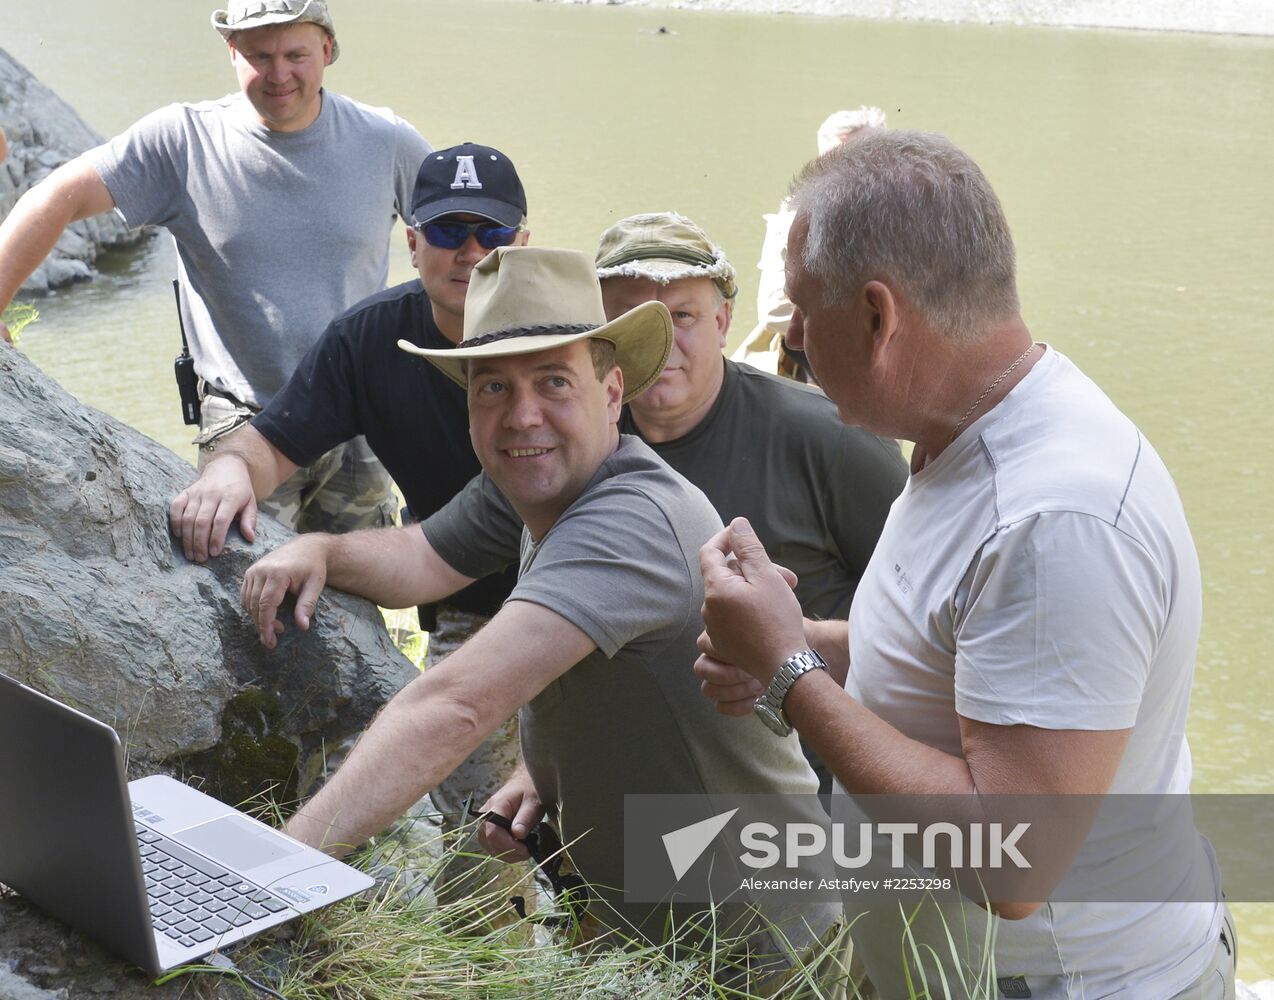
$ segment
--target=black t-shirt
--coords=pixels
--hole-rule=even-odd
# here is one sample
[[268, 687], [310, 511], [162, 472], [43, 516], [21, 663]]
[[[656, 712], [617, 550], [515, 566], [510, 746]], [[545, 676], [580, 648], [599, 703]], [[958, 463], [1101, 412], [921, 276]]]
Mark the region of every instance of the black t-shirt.
[[[402, 351], [396, 344], [401, 337], [427, 349], [451, 347], [434, 322], [430, 303], [419, 281], [414, 279], [365, 299], [334, 320], [302, 360], [292, 377], [264, 410], [254, 418], [253, 425], [292, 462], [304, 467], [335, 446], [362, 434], [399, 487], [414, 519], [422, 520], [441, 508], [481, 470], [469, 438], [467, 405], [464, 391], [425, 359]], [[498, 609], [516, 581], [515, 570], [484, 579], [449, 598], [448, 603], [461, 610], [490, 615]]]
[[[680, 439], [648, 445], [673, 468], [702, 489], [725, 523], [740, 515], [747, 517], [773, 560], [793, 570], [800, 579], [795, 591], [807, 616], [846, 619], [853, 593], [872, 553], [892, 503], [906, 483], [908, 471], [897, 443], [840, 422], [835, 405], [818, 390], [725, 359], [723, 387], [713, 406], [699, 424]], [[619, 425], [623, 433], [640, 433], [627, 407]]]

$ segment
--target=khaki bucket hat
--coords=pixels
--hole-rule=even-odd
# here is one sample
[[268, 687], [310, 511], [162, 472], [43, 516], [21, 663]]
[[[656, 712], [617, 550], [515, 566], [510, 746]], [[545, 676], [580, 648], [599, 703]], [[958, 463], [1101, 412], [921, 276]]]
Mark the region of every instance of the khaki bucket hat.
[[675, 280], [697, 277], [710, 278], [726, 299], [733, 299], [737, 293], [735, 270], [719, 247], [713, 243], [702, 229], [689, 219], [675, 212], [668, 211], [634, 215], [619, 221], [602, 234], [596, 256], [595, 264], [599, 278], [624, 277], [645, 278], [665, 285]]
[[610, 322], [606, 321], [600, 286], [591, 257], [582, 251], [533, 247], [499, 247], [486, 256], [473, 270], [466, 297], [463, 338], [454, 349], [422, 349], [406, 340], [398, 340], [400, 349], [426, 358], [460, 386], [468, 388], [466, 361], [479, 358], [511, 356], [551, 350], [592, 336], [607, 340], [616, 346], [616, 361], [624, 376], [624, 403], [643, 392], [660, 376], [670, 353], [673, 334], [671, 316], [662, 302], [644, 302]]
[[335, 62], [339, 54], [332, 18], [324, 0], [233, 0], [227, 10], [216, 10], [211, 16], [212, 26], [227, 40], [234, 32], [290, 23], [314, 23], [323, 28], [332, 39], [331, 62]]

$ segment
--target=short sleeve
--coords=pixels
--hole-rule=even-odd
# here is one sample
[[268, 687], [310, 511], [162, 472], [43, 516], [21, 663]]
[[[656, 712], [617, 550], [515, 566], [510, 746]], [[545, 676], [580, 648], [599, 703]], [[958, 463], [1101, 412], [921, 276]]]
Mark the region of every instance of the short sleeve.
[[477, 580], [503, 570], [518, 561], [523, 525], [516, 512], [485, 473], [479, 473], [443, 507], [422, 522], [421, 528], [434, 550], [455, 570]]
[[414, 127], [401, 118], [395, 118], [397, 134], [395, 172], [394, 176], [395, 194], [395, 207], [400, 217], [410, 226], [412, 220], [411, 209], [412, 197], [415, 181], [425, 157], [432, 151], [432, 147]]
[[302, 467], [309, 465], [330, 449], [363, 433], [357, 400], [352, 389], [357, 382], [351, 350], [336, 324], [332, 324], [306, 354], [290, 378], [261, 413], [254, 418], [253, 426], [293, 463]]
[[622, 648], [642, 638], [662, 642], [681, 632], [690, 616], [697, 615], [702, 596], [697, 593], [698, 567], [689, 566], [672, 524], [660, 506], [645, 493], [629, 485], [608, 484], [586, 493], [584, 501], [566, 512], [544, 538], [509, 598], [548, 607], [581, 629], [609, 659]]
[[967, 718], [1000, 725], [1026, 724], [1049, 729], [1115, 730], [1131, 727], [1136, 720], [1148, 674], [1166, 619], [1168, 599], [1167, 581], [1143, 546], [1101, 518], [1072, 512], [1041, 513], [998, 530], [978, 552], [958, 592], [955, 613], [955, 691], [957, 712]]
[[123, 133], [84, 154], [110, 192], [119, 213], [131, 228], [148, 224], [165, 225], [176, 218], [186, 195], [187, 153], [188, 143], [181, 115], [181, 107], [174, 104], [146, 115]]

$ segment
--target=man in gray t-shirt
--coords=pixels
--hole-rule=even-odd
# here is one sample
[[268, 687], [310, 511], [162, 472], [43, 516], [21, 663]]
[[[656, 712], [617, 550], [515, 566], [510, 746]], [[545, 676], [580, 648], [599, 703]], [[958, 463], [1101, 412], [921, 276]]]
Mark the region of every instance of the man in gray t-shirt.
[[[625, 217], [603, 232], [595, 259], [607, 315], [613, 318], [646, 301], [663, 301], [674, 320], [674, 345], [664, 371], [648, 391], [633, 399], [620, 418], [620, 432], [637, 436], [663, 460], [702, 490], [724, 522], [746, 516], [775, 560], [796, 573], [795, 593], [806, 615], [813, 619], [843, 619], [893, 503], [906, 481], [906, 468], [897, 442], [842, 423], [833, 404], [822, 392], [724, 358], [721, 353], [729, 328], [736, 291], [735, 272], [724, 252], [694, 222], [674, 212], [656, 212]], [[516, 553], [522, 525], [491, 519], [466, 526], [464, 547], [474, 549], [478, 536], [491, 558]], [[831, 774], [812, 752], [808, 753], [825, 793], [831, 792]], [[424, 529], [436, 547], [444, 543], [427, 523]]]
[[[56, 170], [21, 199], [0, 230], [0, 310], [48, 252], [70, 222], [114, 209], [132, 226], [154, 224], [166, 227], [177, 242], [181, 311], [204, 403], [199, 437], [201, 463], [218, 439], [268, 402], [331, 320], [351, 305], [384, 287], [388, 269], [388, 244], [395, 218], [407, 212], [416, 173], [430, 147], [415, 129], [387, 109], [368, 107], [322, 89], [324, 71], [339, 53], [330, 16], [322, 0], [285, 0], [267, 5], [238, 0], [213, 16], [213, 25], [225, 37], [241, 91], [216, 101], [171, 105], [146, 116], [122, 134]], [[276, 493], [268, 509], [295, 527], [341, 529], [384, 523], [390, 481], [361, 438], [300, 471]]]
[[[512, 247], [496, 249], [474, 269], [467, 300], [464, 338], [458, 348], [434, 351], [399, 341], [466, 387], [473, 443], [485, 473], [440, 514], [428, 536], [417, 527], [339, 536], [304, 535], [253, 564], [243, 583], [244, 600], [267, 646], [285, 626], [275, 617], [287, 591], [297, 594], [296, 624], [306, 628], [325, 582], [393, 606], [441, 597], [486, 569], [482, 550], [467, 546], [469, 520], [517, 516], [523, 523], [520, 579], [508, 601], [481, 632], [394, 697], [326, 787], [289, 822], [289, 833], [340, 854], [386, 826], [444, 776], [497, 724], [519, 711], [525, 764], [485, 808], [509, 819], [513, 835], [523, 839], [547, 810], [553, 810], [580, 873], [597, 893], [588, 911], [600, 924], [658, 942], [667, 936], [668, 905], [624, 901], [624, 793], [788, 793], [801, 822], [822, 823], [814, 777], [794, 740], [775, 740], [758, 724], [739, 726], [716, 714], [699, 695], [692, 671], [702, 595], [695, 553], [721, 522], [705, 496], [640, 442], [617, 431], [621, 403], [659, 378], [670, 350], [672, 320], [664, 304], [650, 301], [607, 323], [591, 258], [576, 251]], [[809, 947], [835, 924], [840, 907], [824, 903], [801, 907], [765, 898], [755, 904], [787, 939], [763, 929], [751, 940], [774, 956]], [[677, 928], [704, 904], [671, 907]], [[719, 921], [752, 911], [730, 904], [718, 911]], [[489, 844], [514, 849], [511, 839], [498, 840], [487, 823]]]

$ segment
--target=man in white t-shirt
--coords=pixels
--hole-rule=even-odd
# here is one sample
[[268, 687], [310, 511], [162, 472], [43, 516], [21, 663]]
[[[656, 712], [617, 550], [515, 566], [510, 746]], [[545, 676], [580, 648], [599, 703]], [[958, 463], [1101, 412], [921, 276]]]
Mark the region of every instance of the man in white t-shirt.
[[[804, 352], [844, 421], [915, 442], [910, 480], [893, 508], [845, 622], [803, 622], [795, 598], [746, 523], [738, 519], [704, 548], [706, 651], [695, 668], [723, 712], [755, 712], [778, 732], [795, 726], [834, 771], [841, 806], [871, 808], [864, 796], [962, 796], [965, 803], [1012, 796], [1188, 792], [1192, 764], [1184, 734], [1201, 616], [1200, 568], [1179, 497], [1162, 461], [1131, 421], [1063, 355], [1035, 341], [1020, 317], [1012, 240], [999, 202], [976, 164], [941, 136], [880, 130], [817, 159], [793, 186], [795, 217], [787, 257], [787, 289], [795, 307], [788, 340]], [[1210, 847], [1191, 825], [1167, 827], [1117, 810], [1048, 831], [1070, 865], [1062, 884], [1098, 885], [1105, 901], [1060, 891], [1055, 879], [1033, 896], [990, 899], [987, 909], [956, 896], [910, 908], [876, 904], [853, 925], [854, 941], [881, 996], [906, 995], [903, 955], [914, 955], [932, 984], [940, 964], [948, 981], [987, 996], [985, 942], [992, 939], [996, 997], [1233, 997], [1235, 940]], [[1167, 855], [1171, 876], [1148, 891], [1136, 881], [1142, 865]], [[849, 669], [842, 691], [810, 649]]]

